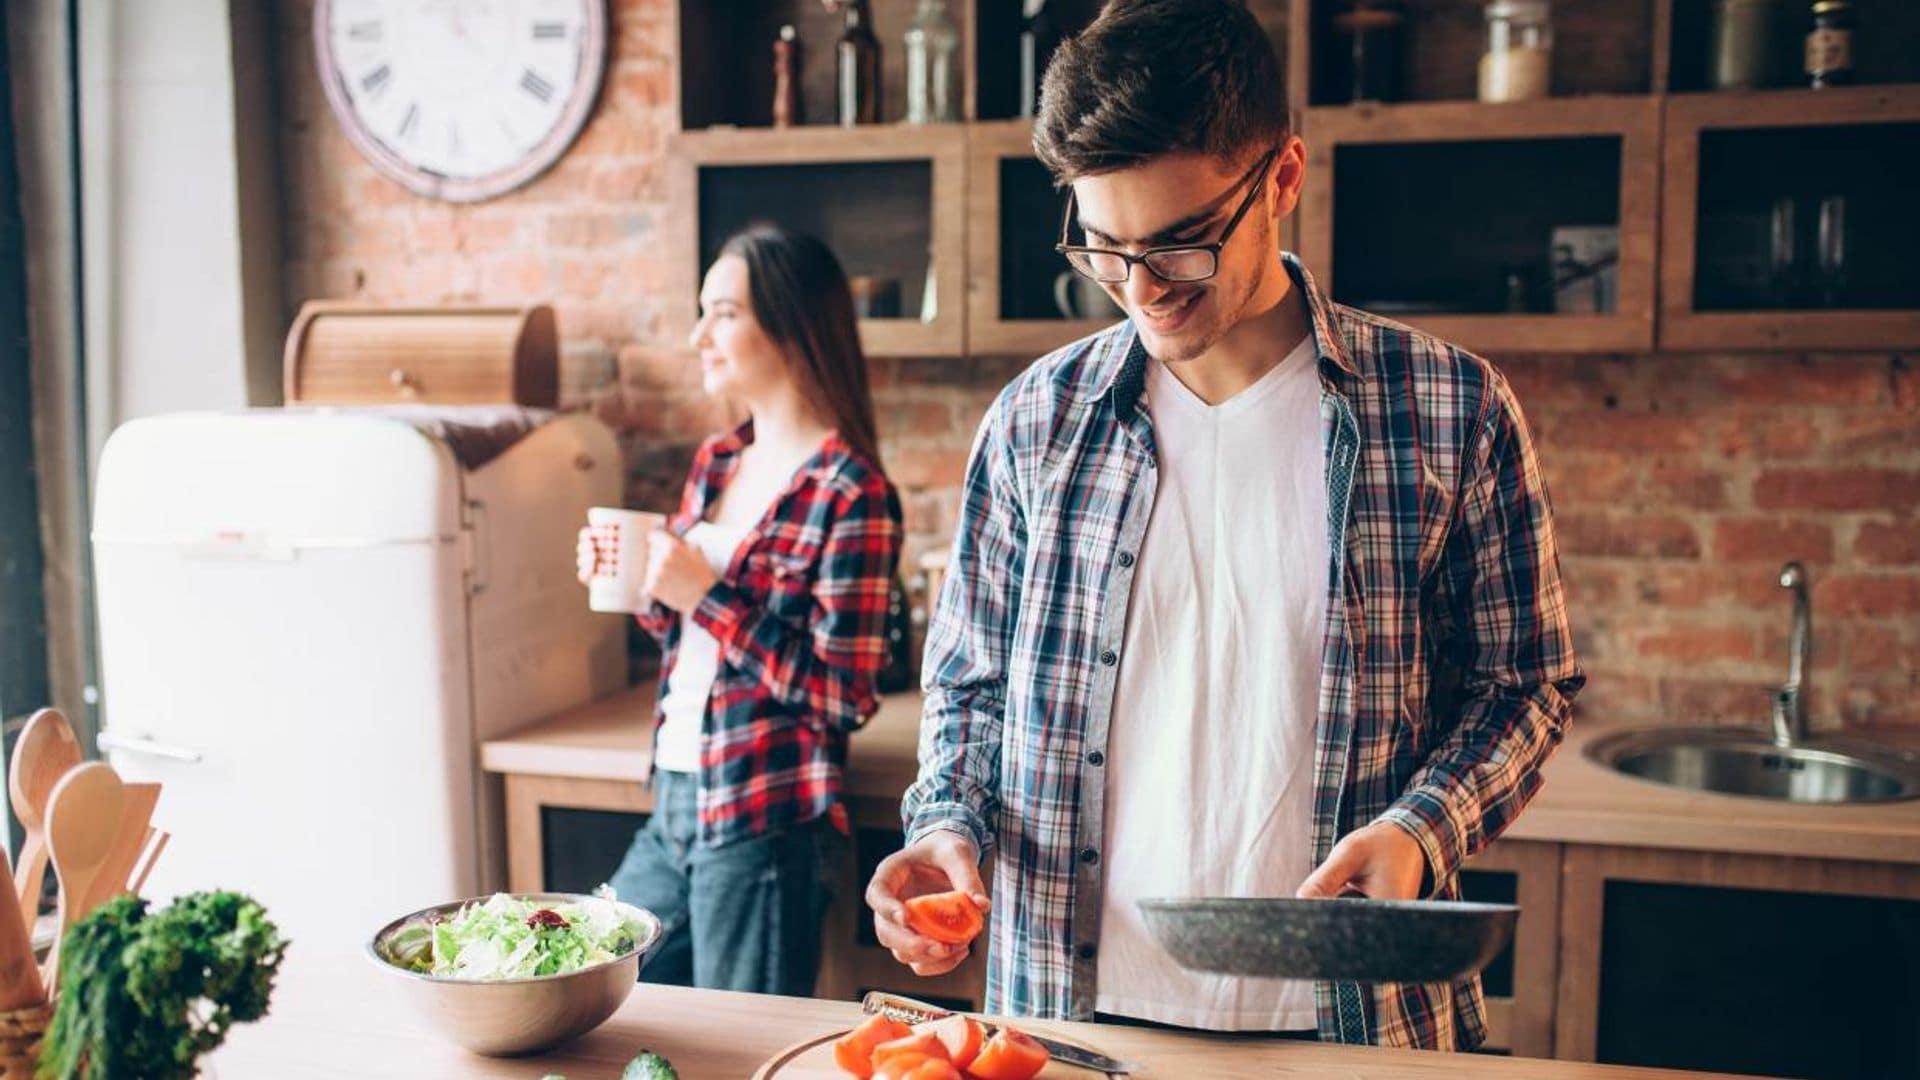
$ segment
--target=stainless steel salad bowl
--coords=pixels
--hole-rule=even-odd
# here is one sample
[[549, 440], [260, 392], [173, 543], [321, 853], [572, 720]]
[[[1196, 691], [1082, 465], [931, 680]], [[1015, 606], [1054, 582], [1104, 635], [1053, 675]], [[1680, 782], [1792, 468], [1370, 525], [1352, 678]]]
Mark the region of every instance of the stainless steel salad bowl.
[[[366, 950], [374, 965], [392, 977], [400, 993], [428, 1023], [451, 1041], [475, 1053], [497, 1056], [531, 1053], [570, 1040], [600, 1025], [618, 1009], [635, 986], [642, 965], [661, 943], [664, 931], [658, 918], [644, 909], [609, 900], [642, 927], [633, 949], [611, 959], [558, 975], [480, 981], [427, 974], [408, 969], [408, 959], [425, 944], [425, 929], [458, 913], [466, 905], [486, 902], [485, 896], [433, 906], [398, 918], [376, 932]], [[578, 894], [515, 893], [510, 896], [544, 906], [581, 903], [595, 898]]]

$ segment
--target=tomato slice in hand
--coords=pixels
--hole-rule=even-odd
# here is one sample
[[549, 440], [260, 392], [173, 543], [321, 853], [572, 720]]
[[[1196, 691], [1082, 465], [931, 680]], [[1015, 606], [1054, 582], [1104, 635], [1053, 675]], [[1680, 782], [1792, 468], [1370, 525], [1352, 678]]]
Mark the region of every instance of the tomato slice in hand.
[[835, 1062], [840, 1068], [861, 1080], [868, 1080], [874, 1073], [873, 1053], [876, 1046], [912, 1035], [912, 1031], [908, 1026], [884, 1015], [874, 1015], [834, 1043]]
[[1045, 1068], [1051, 1058], [1049, 1052], [1030, 1037], [1015, 1029], [1003, 1027], [989, 1039], [967, 1068], [968, 1073], [977, 1080], [1028, 1080]]
[[951, 1063], [961, 1069], [965, 1069], [976, 1057], [985, 1039], [985, 1029], [976, 1021], [969, 1017], [960, 1015], [950, 1015], [939, 1020], [925, 1022], [914, 1026], [914, 1032], [926, 1031], [935, 1035], [944, 1047]]
[[964, 945], [979, 934], [984, 924], [982, 912], [965, 892], [954, 891], [915, 897], [904, 901], [908, 928], [934, 941], [951, 945]]

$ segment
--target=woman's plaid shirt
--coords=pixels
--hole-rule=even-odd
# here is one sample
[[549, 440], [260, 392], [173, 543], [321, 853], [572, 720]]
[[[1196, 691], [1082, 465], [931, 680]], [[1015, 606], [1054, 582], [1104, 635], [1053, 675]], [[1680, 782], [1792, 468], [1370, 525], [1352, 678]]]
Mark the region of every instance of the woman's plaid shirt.
[[[720, 643], [721, 656], [703, 727], [698, 795], [699, 843], [717, 845], [830, 815], [839, 828], [846, 828], [843, 793], [848, 736], [878, 709], [875, 677], [885, 664], [888, 593], [896, 572], [902, 537], [901, 503], [885, 474], [836, 434], [806, 463], [742, 542], [727, 569], [690, 616]], [[678, 535], [700, 520], [730, 480], [752, 435], [751, 424], [703, 443], [690, 470], [682, 500], [667, 526]], [[663, 643], [661, 696], [672, 678], [682, 626], [680, 615], [656, 603], [639, 614], [639, 623]]]
[[[1384, 819], [1408, 829], [1428, 857], [1436, 897], [1457, 897], [1459, 865], [1499, 834], [1539, 788], [1539, 767], [1561, 739], [1583, 677], [1573, 651], [1545, 487], [1521, 413], [1504, 378], [1487, 361], [1414, 330], [1329, 302], [1291, 255], [1284, 262], [1309, 305], [1323, 387], [1321, 417], [1329, 500], [1328, 611], [1317, 722], [1313, 840], [1316, 862], [1353, 828]], [[1148, 358], [1129, 322], [1044, 357], [1003, 390], [984, 420], [968, 466], [951, 565], [928, 632], [919, 778], [902, 808], [910, 840], [940, 827], [965, 833], [994, 861], [987, 1011], [1089, 1020], [1094, 1006], [1102, 879], [1096, 852], [1102, 837], [1108, 732], [1135, 560], [1156, 490], [1155, 436], [1140, 397]], [[1322, 984], [1317, 991], [1322, 1039], [1435, 1048], [1469, 1048], [1485, 1038], [1478, 978], [1447, 984]]]

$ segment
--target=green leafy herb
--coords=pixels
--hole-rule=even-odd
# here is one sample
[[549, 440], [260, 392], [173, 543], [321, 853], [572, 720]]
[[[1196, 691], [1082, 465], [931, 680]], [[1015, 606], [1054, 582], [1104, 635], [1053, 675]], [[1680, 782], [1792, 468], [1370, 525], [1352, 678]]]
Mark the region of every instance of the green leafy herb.
[[106, 903], [67, 931], [60, 954], [60, 994], [37, 1070], [41, 1080], [111, 1080], [134, 1076], [149, 1080], [192, 1080], [197, 1059], [222, 1044], [232, 1024], [264, 1017], [286, 943], [258, 903], [233, 892], [204, 892], [182, 896], [166, 909], [149, 913], [146, 901], [126, 893]]
[[677, 1072], [667, 1059], [649, 1051], [643, 1051], [630, 1061], [622, 1072], [621, 1080], [680, 1080]]

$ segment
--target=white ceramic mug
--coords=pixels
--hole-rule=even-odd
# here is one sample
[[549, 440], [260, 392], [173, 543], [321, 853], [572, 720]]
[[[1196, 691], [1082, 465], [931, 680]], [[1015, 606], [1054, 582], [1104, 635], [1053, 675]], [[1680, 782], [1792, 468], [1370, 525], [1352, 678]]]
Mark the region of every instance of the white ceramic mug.
[[594, 506], [588, 510], [588, 529], [594, 557], [588, 584], [590, 609], [599, 612], [633, 613], [641, 607], [640, 591], [643, 581], [650, 533], [666, 524], [664, 514]]

